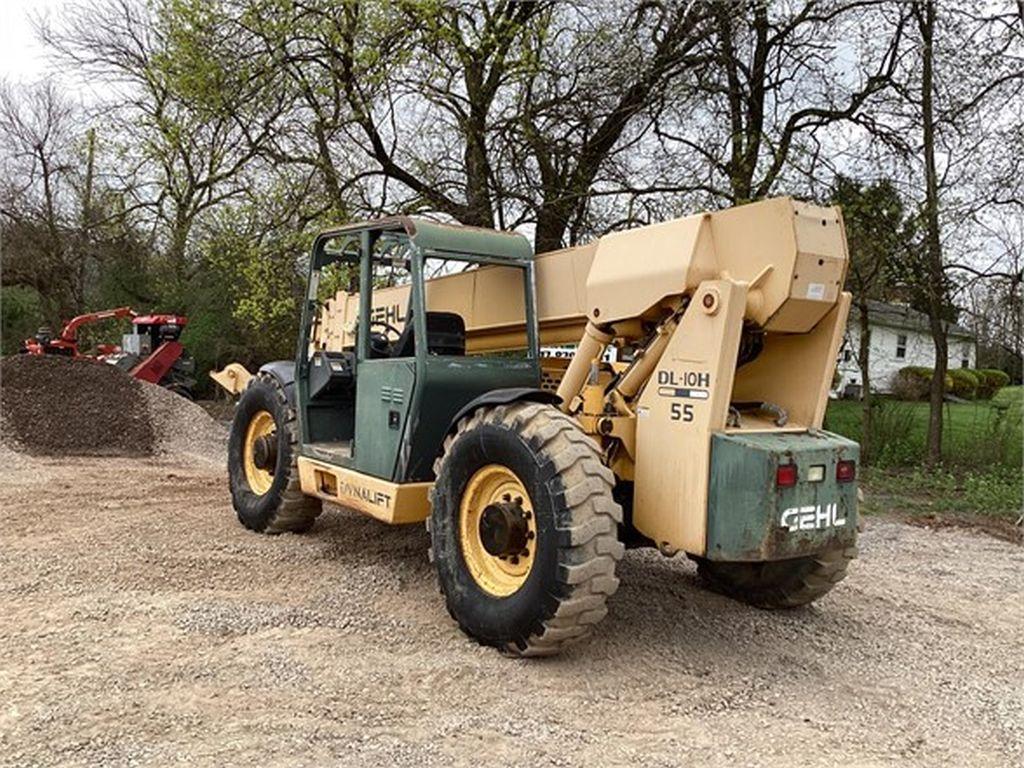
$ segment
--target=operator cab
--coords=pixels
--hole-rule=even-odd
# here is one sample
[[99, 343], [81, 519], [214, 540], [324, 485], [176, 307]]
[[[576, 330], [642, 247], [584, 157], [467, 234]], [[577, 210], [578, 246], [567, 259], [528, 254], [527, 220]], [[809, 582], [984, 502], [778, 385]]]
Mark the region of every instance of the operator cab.
[[[355, 390], [355, 378], [356, 358], [355, 345], [350, 345], [340, 351], [321, 349], [315, 350], [312, 355], [309, 382], [309, 402], [335, 402], [353, 399]], [[426, 316], [428, 354], [457, 357], [466, 355], [465, 322], [457, 313], [427, 311]], [[401, 330], [392, 325], [381, 322], [384, 331], [373, 330], [377, 325], [371, 320], [369, 360], [415, 358], [415, 324], [409, 321], [410, 312]]]
[[[433, 455], [427, 456], [420, 446], [438, 446], [451, 418], [472, 398], [498, 387], [537, 386], [539, 379], [536, 326], [525, 321], [533, 316], [532, 251], [521, 236], [475, 231], [398, 217], [323, 233], [314, 244], [296, 371], [296, 393], [302, 433], [301, 454], [327, 463], [350, 468], [396, 483], [432, 479]], [[471, 298], [445, 288], [445, 276], [487, 269], [491, 278], [501, 278], [512, 294], [509, 299], [521, 308], [519, 348], [496, 356], [472, 354], [466, 323]]]

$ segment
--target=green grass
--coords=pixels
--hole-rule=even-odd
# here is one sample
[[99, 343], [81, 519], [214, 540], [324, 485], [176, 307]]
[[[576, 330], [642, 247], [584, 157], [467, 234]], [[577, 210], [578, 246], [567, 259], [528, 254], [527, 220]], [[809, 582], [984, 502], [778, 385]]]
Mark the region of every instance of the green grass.
[[1014, 520], [1021, 514], [1022, 474], [1007, 468], [985, 471], [952, 471], [943, 467], [932, 469], [920, 467], [911, 469], [888, 469], [866, 468], [862, 474], [861, 481], [865, 491], [865, 501], [861, 508], [868, 514], [893, 511], [915, 515], [943, 513]]
[[[1020, 528], [1013, 526], [1024, 507], [1024, 386], [1003, 388], [990, 402], [949, 403], [944, 406], [943, 459], [941, 467], [929, 468], [925, 466], [929, 404], [880, 399], [873, 411], [872, 454], [860, 477], [865, 493], [864, 512], [894, 514], [932, 522], [976, 525], [1015, 540], [1020, 539]], [[862, 404], [855, 401], [831, 401], [827, 410], [825, 428], [861, 442]]]
[[[1024, 423], [1021, 404], [1024, 399], [1024, 387], [1011, 387], [1000, 391], [991, 402], [948, 403], [944, 406], [943, 461], [954, 466], [983, 468], [998, 465], [1020, 468], [1024, 457]], [[881, 400], [875, 412], [875, 434], [876, 464], [887, 466], [909, 466], [924, 461], [929, 412], [928, 403]], [[861, 403], [856, 401], [832, 401], [828, 406], [825, 428], [856, 440], [861, 441]]]

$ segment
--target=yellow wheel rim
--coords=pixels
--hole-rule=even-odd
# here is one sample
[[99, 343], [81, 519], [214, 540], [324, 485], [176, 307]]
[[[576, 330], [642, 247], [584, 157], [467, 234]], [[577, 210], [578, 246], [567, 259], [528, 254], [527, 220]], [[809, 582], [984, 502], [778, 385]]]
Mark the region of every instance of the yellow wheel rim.
[[254, 447], [256, 442], [259, 438], [271, 435], [276, 431], [276, 425], [272, 414], [264, 409], [254, 414], [248, 425], [244, 442], [243, 459], [246, 478], [249, 486], [253, 493], [262, 496], [270, 490], [274, 479], [273, 473], [257, 466], [255, 462]]
[[[525, 487], [514, 472], [503, 465], [491, 464], [478, 469], [470, 479], [462, 496], [459, 512], [460, 541], [464, 560], [468, 569], [479, 587], [489, 594], [498, 597], [507, 597], [521, 588], [531, 572], [536, 553], [537, 532], [533, 505]], [[526, 544], [518, 554], [497, 556], [488, 552], [481, 537], [480, 524], [484, 511], [489, 505], [502, 503], [520, 504], [527, 522]]]

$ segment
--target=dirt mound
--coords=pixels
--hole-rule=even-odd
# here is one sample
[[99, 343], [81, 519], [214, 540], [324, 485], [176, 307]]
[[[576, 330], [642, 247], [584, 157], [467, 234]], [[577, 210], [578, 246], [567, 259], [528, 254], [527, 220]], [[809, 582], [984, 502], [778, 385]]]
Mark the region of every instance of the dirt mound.
[[28, 453], [58, 455], [151, 455], [157, 442], [140, 383], [113, 366], [88, 360], [43, 356], [17, 355], [0, 360], [0, 402], [6, 427], [17, 446]]
[[3, 421], [2, 440], [7, 447], [34, 455], [71, 456], [149, 456], [161, 454], [181, 454], [216, 460], [223, 455], [224, 431], [198, 406], [162, 388], [136, 380], [113, 366], [89, 360], [47, 356], [15, 355], [0, 360], [0, 415]]

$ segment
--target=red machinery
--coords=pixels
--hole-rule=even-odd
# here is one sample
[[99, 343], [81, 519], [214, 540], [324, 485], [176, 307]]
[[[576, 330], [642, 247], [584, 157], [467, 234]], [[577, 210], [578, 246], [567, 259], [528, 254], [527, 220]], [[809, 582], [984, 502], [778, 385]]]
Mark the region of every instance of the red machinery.
[[[136, 313], [128, 306], [115, 309], [105, 310], [76, 316], [65, 325], [59, 337], [53, 338], [52, 330], [47, 327], [41, 327], [33, 338], [23, 341], [21, 352], [38, 355], [47, 354], [55, 354], [73, 357], [89, 357], [80, 352], [78, 346], [77, 331], [81, 326], [114, 318], [136, 317]], [[113, 352], [119, 349], [114, 345], [100, 345], [97, 350], [102, 354]]]
[[[194, 363], [179, 341], [182, 330], [188, 321], [185, 316], [166, 314], [138, 315], [130, 306], [79, 315], [69, 321], [55, 339], [50, 329], [41, 327], [34, 337], [23, 342], [21, 352], [36, 355], [52, 354], [92, 359], [115, 365], [136, 378], [168, 388], [192, 400]], [[132, 332], [122, 336], [122, 345], [98, 344], [95, 355], [82, 353], [78, 345], [78, 329], [85, 325], [109, 319], [128, 318], [132, 320]]]

